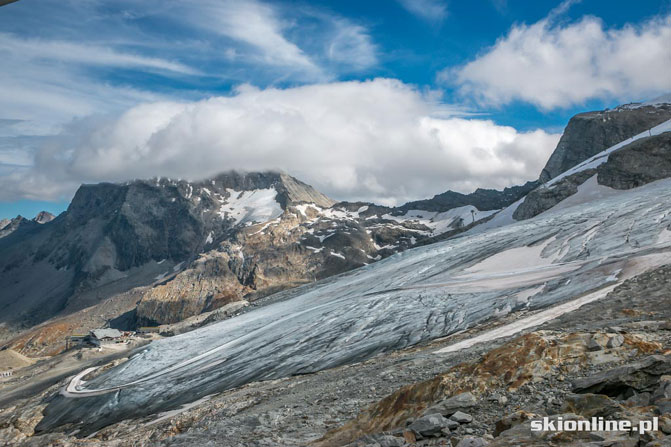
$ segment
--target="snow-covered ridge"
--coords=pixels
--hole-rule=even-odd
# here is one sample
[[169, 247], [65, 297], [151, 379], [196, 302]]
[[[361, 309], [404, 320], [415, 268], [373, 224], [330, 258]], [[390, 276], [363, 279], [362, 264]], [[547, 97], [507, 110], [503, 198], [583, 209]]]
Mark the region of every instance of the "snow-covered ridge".
[[644, 107], [649, 106], [657, 107], [665, 105], [671, 105], [671, 93], [667, 93], [660, 96], [642, 103], [634, 103], [622, 105], [616, 108], [615, 110], [622, 109], [636, 109]]
[[431, 229], [431, 233], [437, 235], [471, 224], [491, 215], [501, 210], [495, 210], [481, 211], [471, 205], [459, 207], [443, 212], [435, 212], [420, 210], [409, 210], [404, 214], [395, 216], [390, 214], [383, 215], [382, 218], [399, 222], [415, 222]]
[[[355, 211], [334, 207], [325, 209], [313, 204], [300, 204], [295, 207], [300, 214], [311, 222], [315, 222], [321, 219], [348, 220], [368, 222], [372, 227], [379, 223], [369, 223], [373, 220], [380, 221], [380, 225], [387, 223], [420, 225], [426, 227], [426, 230], [410, 227], [402, 227], [408, 231], [412, 231], [426, 236], [437, 235], [460, 228], [481, 220], [499, 211], [495, 210], [482, 211], [471, 205], [459, 207], [443, 212], [437, 212], [422, 210], [408, 210], [401, 214], [395, 214], [388, 212], [381, 212], [365, 216], [361, 214], [369, 210], [369, 206], [363, 206]], [[316, 217], [308, 218], [309, 208]]]

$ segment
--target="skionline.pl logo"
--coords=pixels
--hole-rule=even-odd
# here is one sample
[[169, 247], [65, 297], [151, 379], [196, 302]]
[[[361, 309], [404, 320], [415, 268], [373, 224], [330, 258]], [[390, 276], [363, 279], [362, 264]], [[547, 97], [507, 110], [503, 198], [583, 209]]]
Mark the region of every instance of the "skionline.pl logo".
[[642, 420], [635, 424], [628, 420], [606, 420], [602, 417], [592, 417], [590, 421], [585, 419], [577, 420], [565, 420], [561, 417], [552, 420], [548, 417], [545, 417], [541, 420], [531, 420], [531, 431], [556, 432], [560, 432], [564, 431], [571, 432], [575, 431], [596, 432], [602, 432], [607, 431], [614, 432], [618, 431], [623, 432], [637, 431], [641, 434], [649, 432], [658, 431], [658, 417], [655, 417], [651, 420]]

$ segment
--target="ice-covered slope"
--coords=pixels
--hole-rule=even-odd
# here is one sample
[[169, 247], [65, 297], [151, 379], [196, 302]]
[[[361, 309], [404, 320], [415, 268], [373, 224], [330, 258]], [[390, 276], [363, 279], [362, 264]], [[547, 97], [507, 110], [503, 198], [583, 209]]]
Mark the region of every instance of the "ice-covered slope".
[[66, 425], [78, 427], [85, 434], [124, 418], [163, 411], [215, 392], [255, 381], [311, 372], [364, 359], [377, 353], [398, 349], [443, 336], [521, 308], [543, 308], [613, 284], [634, 264], [654, 264], [668, 259], [670, 244], [667, 235], [671, 220], [671, 180], [662, 180], [600, 199], [478, 234], [410, 250], [354, 271], [285, 293], [284, 300], [193, 332], [155, 342], [127, 362], [88, 381], [73, 380], [65, 394], [51, 401], [37, 430], [46, 430]]

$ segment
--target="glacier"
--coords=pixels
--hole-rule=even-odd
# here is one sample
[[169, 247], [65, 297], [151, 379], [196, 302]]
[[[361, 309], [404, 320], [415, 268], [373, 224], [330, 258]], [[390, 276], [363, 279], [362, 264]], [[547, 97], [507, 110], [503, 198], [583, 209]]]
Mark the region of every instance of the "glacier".
[[627, 191], [616, 191], [560, 209], [552, 209], [531, 219], [409, 250], [353, 271], [272, 296], [267, 304], [236, 317], [177, 336], [152, 342], [125, 362], [85, 382], [86, 370], [49, 402], [37, 432], [75, 426], [83, 436], [120, 420], [166, 411], [211, 394], [253, 382], [309, 373], [364, 360], [378, 354], [401, 349], [449, 335], [513, 311], [543, 309], [610, 286], [621, 280], [633, 266], [669, 260], [671, 238], [666, 236], [671, 226], [671, 180], [662, 180]]

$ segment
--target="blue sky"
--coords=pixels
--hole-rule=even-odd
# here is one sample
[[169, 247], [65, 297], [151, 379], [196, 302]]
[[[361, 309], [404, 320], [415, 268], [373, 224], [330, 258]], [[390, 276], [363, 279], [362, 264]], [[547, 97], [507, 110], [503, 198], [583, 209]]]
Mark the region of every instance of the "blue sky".
[[228, 169], [283, 169], [338, 199], [369, 200], [390, 204], [433, 195], [449, 188], [465, 192], [479, 186], [501, 188], [536, 177], [568, 120], [575, 113], [646, 99], [671, 91], [671, 56], [667, 47], [671, 31], [671, 1], [547, 1], [485, 0], [466, 2], [453, 0], [315, 1], [209, 0], [191, 1], [22, 0], [0, 8], [0, 57], [4, 61], [0, 81], [0, 218], [20, 214], [31, 217], [40, 209], [61, 212], [80, 183], [166, 176], [197, 179]]

